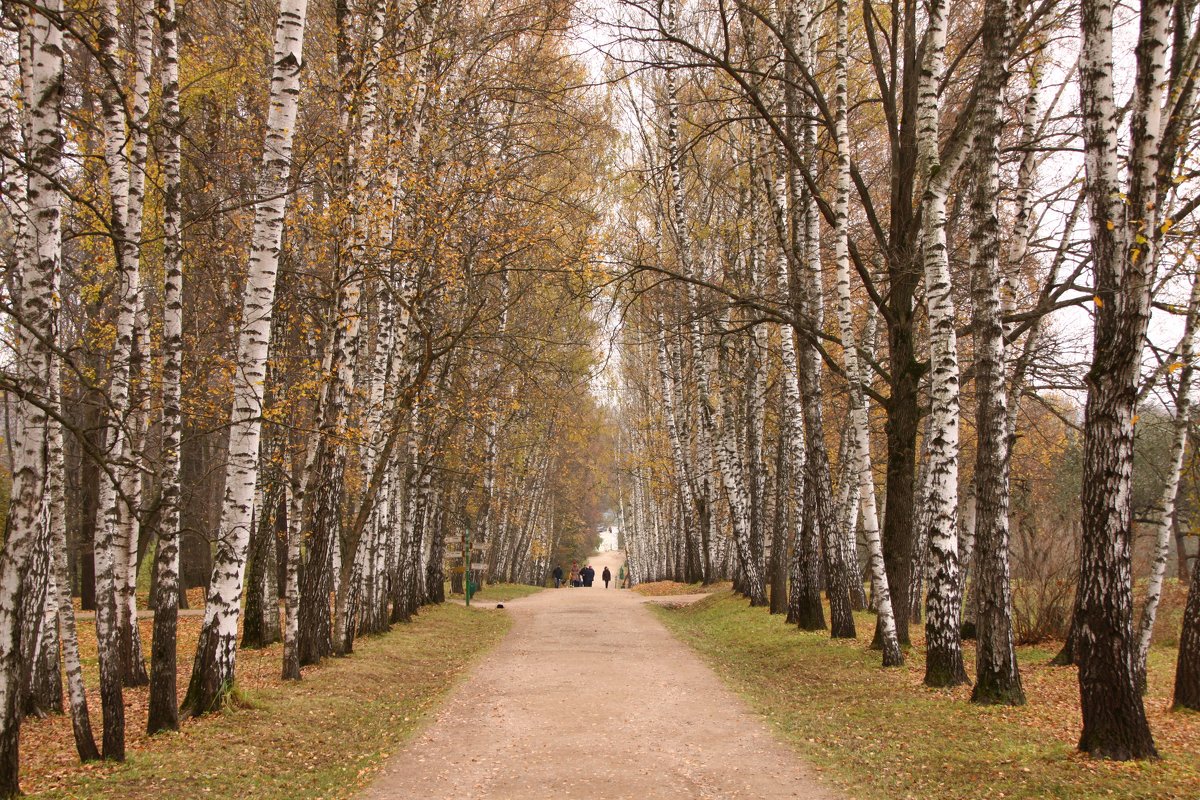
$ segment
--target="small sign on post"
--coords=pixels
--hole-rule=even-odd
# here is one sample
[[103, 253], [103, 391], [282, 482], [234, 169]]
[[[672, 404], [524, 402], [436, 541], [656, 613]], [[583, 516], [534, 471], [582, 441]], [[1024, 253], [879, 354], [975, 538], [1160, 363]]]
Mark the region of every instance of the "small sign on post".
[[469, 608], [471, 599], [476, 590], [476, 585], [472, 578], [473, 571], [477, 570], [481, 572], [487, 567], [483, 561], [470, 561], [474, 557], [480, 557], [485, 549], [485, 543], [472, 541], [470, 526], [465, 524], [462, 536], [444, 536], [444, 558], [449, 561], [456, 561], [462, 558], [465, 603]]

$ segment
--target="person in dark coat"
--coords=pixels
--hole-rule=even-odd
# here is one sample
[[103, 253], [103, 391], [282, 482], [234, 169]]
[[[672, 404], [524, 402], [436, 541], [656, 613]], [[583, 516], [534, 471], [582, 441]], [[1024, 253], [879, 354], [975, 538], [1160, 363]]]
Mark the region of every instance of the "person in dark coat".
[[606, 565], [602, 573], [602, 579], [604, 583], [606, 589], [609, 588], [609, 583], [611, 579], [611, 573], [609, 567]]
[[593, 584], [595, 573], [594, 569], [590, 565], [586, 565], [581, 571], [581, 575], [584, 587], [590, 588]]
[[552, 574], [553, 575], [555, 588], [560, 588], [562, 583], [563, 575], [563, 571], [561, 565], [556, 565]]

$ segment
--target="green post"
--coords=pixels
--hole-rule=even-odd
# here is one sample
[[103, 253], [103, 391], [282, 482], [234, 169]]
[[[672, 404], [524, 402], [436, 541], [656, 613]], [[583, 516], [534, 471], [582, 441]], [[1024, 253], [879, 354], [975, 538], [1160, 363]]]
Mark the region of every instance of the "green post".
[[465, 603], [468, 608], [473, 593], [473, 583], [471, 579], [471, 559], [472, 555], [471, 544], [471, 532], [469, 526], [465, 526], [465, 545], [463, 554], [464, 564], [464, 586]]

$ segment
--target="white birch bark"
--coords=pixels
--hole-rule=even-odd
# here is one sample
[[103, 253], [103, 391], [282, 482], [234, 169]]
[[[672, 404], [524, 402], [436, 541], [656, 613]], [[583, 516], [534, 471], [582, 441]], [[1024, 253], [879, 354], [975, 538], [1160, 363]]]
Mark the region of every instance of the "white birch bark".
[[0, 797], [20, 794], [18, 769], [20, 658], [18, 610], [25, 576], [37, 539], [45, 534], [47, 465], [48, 415], [41, 405], [50, 399], [54, 341], [58, 303], [57, 282], [61, 267], [61, 193], [57, 184], [62, 166], [63, 135], [61, 109], [63, 70], [63, 34], [50, 18], [63, 10], [59, 0], [47, 0], [46, 15], [35, 9], [24, 11], [28, 47], [21, 47], [21, 69], [26, 89], [30, 162], [25, 193], [30, 216], [24, 253], [31, 259], [21, 270], [14, 367], [26, 393], [16, 403], [19, 440], [13, 450], [12, 481], [7, 535], [0, 551]]
[[942, 162], [939, 143], [940, 113], [939, 89], [945, 72], [946, 8], [943, 0], [929, 0], [924, 63], [919, 84], [919, 161], [924, 170], [924, 183], [922, 241], [930, 338], [930, 412], [925, 501], [927, 509], [917, 509], [918, 519], [928, 519], [925, 536], [929, 551], [929, 582], [926, 597], [926, 626], [927, 648], [925, 684], [936, 687], [958, 685], [968, 680], [962, 658], [960, 630], [961, 597], [957, 528], [960, 389], [955, 310], [946, 239], [946, 196], [959, 162], [956, 155]]
[[299, 100], [304, 28], [307, 0], [281, 0], [276, 28], [267, 125], [238, 350], [226, 484], [216, 557], [193, 675], [184, 704], [186, 712], [198, 716], [222, 706], [234, 679], [239, 603], [243, 589], [253, 498], [258, 474], [264, 380], [291, 164], [291, 153]]
[[293, 480], [285, 483], [287, 510], [287, 548], [284, 596], [285, 600], [284, 645], [282, 676], [283, 680], [299, 680], [301, 676], [298, 648], [299, 573], [301, 553], [302, 523], [301, 492], [298, 485], [303, 482]]
[[1165, 577], [1171, 532], [1176, 509], [1176, 502], [1188, 440], [1192, 408], [1192, 389], [1198, 318], [1200, 314], [1200, 272], [1193, 279], [1183, 334], [1176, 352], [1172, 356], [1179, 372], [1175, 390], [1171, 453], [1156, 515], [1154, 557], [1139, 625], [1135, 672], [1139, 685], [1145, 686], [1148, 655]]
[[[483, 497], [478, 534], [480, 543], [489, 546], [493, 533], [493, 511], [497, 466], [497, 446], [500, 412], [499, 406], [500, 386], [503, 363], [498, 356], [491, 368], [490, 392], [488, 400], [488, 416], [485, 438], [483, 474]], [[500, 275], [501, 283], [499, 295], [500, 311], [496, 336], [497, 348], [503, 347], [508, 327], [509, 311], [510, 275], [506, 269]], [[486, 576], [480, 574], [480, 584]]]
[[[97, 537], [95, 541], [96, 623], [104, 723], [103, 752], [105, 759], [124, 760], [124, 711], [120, 646], [122, 630], [119, 592], [127, 565], [127, 542], [122, 546], [121, 516], [131, 510], [121, 508], [128, 497], [118, 498], [118, 482], [123, 483], [129, 451], [127, 420], [130, 403], [130, 364], [133, 351], [139, 286], [138, 248], [128, 233], [130, 190], [129, 168], [124, 150], [127, 134], [123, 101], [116, 87], [107, 82], [100, 96], [104, 127], [104, 151], [108, 176], [111, 213], [110, 223], [116, 260], [118, 310], [116, 324], [116, 341], [112, 356], [109, 396], [108, 460], [113, 466], [112, 478], [100, 475], [97, 509]], [[99, 51], [101, 60], [112, 82], [124, 74], [118, 52], [118, 12], [115, 0], [105, 0], [100, 9]]]
[[125, 548], [116, 555], [123, 561], [119, 566], [119, 609], [123, 680], [126, 686], [140, 686], [148, 683], [136, 607], [136, 589], [144, 474], [141, 464], [148, 420], [150, 339], [146, 301], [146, 289], [140, 278], [147, 158], [149, 147], [150, 105], [150, 74], [153, 60], [154, 0], [138, 0], [133, 13], [134, 68], [130, 102], [128, 174], [128, 196], [126, 206], [124, 256], [129, 274], [137, 274], [133, 336], [130, 353], [130, 379], [128, 463], [124, 465], [122, 477], [128, 504], [122, 504], [120, 541]]
[[[658, 323], [659, 331], [657, 337], [658, 369], [663, 400], [663, 413], [671, 446], [672, 457], [683, 502], [686, 512], [695, 510], [698, 519], [701, 510], [697, 507], [690, 474], [677, 421], [675, 397], [676, 390], [673, 373], [668, 355], [665, 327], [660, 317]], [[685, 516], [681, 522], [684, 536], [688, 537], [689, 517]]]
[[1000, 154], [998, 141], [1003, 131], [1002, 98], [1008, 79], [1008, 60], [1011, 47], [1013, 6], [1006, 0], [986, 0], [981, 38], [982, 48], [971, 137], [972, 165], [970, 200], [971, 217], [972, 323], [974, 336], [977, 440], [975, 467], [976, 490], [976, 681], [972, 693], [972, 702], [1022, 704], [1024, 697], [1016, 656], [1012, 623], [1009, 553], [1009, 467], [1011, 452], [1007, 423], [1006, 344], [1002, 319], [998, 204]]
[[[735, 545], [746, 577], [752, 605], [765, 605], [767, 601], [763, 571], [750, 553], [749, 530], [744, 482], [735, 459], [736, 445], [731, 446], [730, 430], [723, 436], [718, 432], [711, 405], [711, 394], [707, 363], [700, 328], [699, 307], [695, 283], [688, 282], [688, 297], [693, 319], [690, 326], [690, 336], [696, 370], [701, 423], [716, 451], [720, 471], [730, 503]], [[685, 216], [683, 176], [679, 146], [678, 101], [676, 84], [673, 69], [666, 69], [668, 100], [668, 154], [674, 229], [681, 263], [686, 274], [692, 275], [694, 271], [692, 243]], [[668, 25], [672, 34], [675, 26], [675, 4], [669, 1], [667, 8]], [[718, 447], [718, 436], [722, 439]]]
[[[849, 210], [851, 184], [850, 161], [848, 74], [848, 9], [846, 0], [836, 0], [835, 107], [834, 132], [837, 160], [837, 171], [834, 210], [834, 254], [836, 270], [837, 304], [839, 331], [842, 342], [843, 363], [849, 379], [848, 390], [851, 435], [855, 444], [847, 448], [848, 453], [855, 453], [860, 440], [858, 432], [866, 429], [869, 423], [862, 379], [866, 372], [859, 363], [857, 338], [854, 330], [850, 281]], [[890, 604], [880, 610], [882, 631], [895, 630], [895, 619], [883, 620], [882, 615], [892, 615]], [[857, 553], [852, 560], [842, 565], [843, 571], [848, 572], [851, 564], [854, 568], [853, 578], [860, 594], [861, 588], [857, 568]], [[826, 536], [826, 549], [839, 549], [839, 531], [834, 530]], [[892, 648], [890, 643], [884, 642], [885, 658]], [[847, 599], [856, 591], [846, 586]], [[870, 464], [870, 453], [867, 449], [866, 460]], [[815, 215], [811, 210], [809, 216], [815, 219]], [[848, 554], [841, 550], [843, 558]], [[859, 497], [864, 497], [860, 488]]]
[[157, 590], [154, 597], [154, 629], [151, 650], [148, 732], [178, 729], [177, 674], [177, 631], [179, 579], [180, 481], [182, 421], [181, 402], [183, 351], [181, 128], [178, 25], [175, 0], [158, 0], [160, 39], [162, 119], [165, 130], [161, 149], [164, 188], [163, 213], [163, 328], [161, 484], [161, 509], [155, 570]]
[[[49, 518], [51, 529], [50, 551], [53, 562], [56, 596], [53, 603], [56, 608], [63, 656], [63, 667], [66, 677], [68, 701], [76, 750], [81, 761], [98, 760], [100, 756], [92, 730], [85, 686], [83, 678], [77, 628], [68, 569], [65, 509], [63, 442], [61, 424], [52, 421], [50, 431]], [[57, 387], [54, 395], [56, 408], [60, 408]]]
[[[786, 480], [787, 488], [785, 492], [786, 504], [798, 510], [791, 517], [793, 530], [790, 538], [798, 552], [803, 521], [802, 504], [807, 457], [806, 440], [799, 376], [800, 369], [796, 346], [795, 331], [792, 325], [784, 323], [779, 326], [781, 346], [781, 376], [787, 412], [784, 419], [792, 480]], [[778, 167], [771, 185], [770, 197], [775, 227], [780, 244], [776, 265], [776, 276], [780, 290], [787, 294], [789, 282], [789, 263], [786, 245], [788, 238], [788, 197], [786, 172], [784, 168], [786, 157], [776, 150]], [[792, 606], [794, 606], [798, 583], [792, 580]]]
[[1097, 300], [1094, 323], [1094, 350], [1085, 415], [1083, 479], [1081, 497], [1083, 531], [1077, 599], [1078, 661], [1083, 729], [1078, 748], [1095, 756], [1121, 759], [1153, 757], [1156, 753], [1134, 672], [1130, 552], [1133, 421], [1135, 390], [1150, 307], [1158, 223], [1157, 180], [1170, 3], [1154, 0], [1142, 6], [1134, 95], [1130, 108], [1129, 186], [1123, 193], [1118, 171], [1120, 149], [1118, 129], [1122, 113], [1115, 102], [1113, 45], [1114, 3], [1110, 0], [1083, 0], [1081, 7], [1080, 90], [1087, 192], [1090, 206], [1091, 247]]

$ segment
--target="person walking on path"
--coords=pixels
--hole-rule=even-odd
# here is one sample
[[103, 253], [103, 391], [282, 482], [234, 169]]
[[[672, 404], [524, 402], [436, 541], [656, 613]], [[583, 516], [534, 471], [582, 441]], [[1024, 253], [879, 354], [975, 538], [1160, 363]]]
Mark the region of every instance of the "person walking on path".
[[609, 589], [609, 584], [612, 576], [609, 567], [605, 566], [602, 573], [602, 580], [604, 581], [605, 589]]
[[563, 571], [561, 565], [556, 565], [552, 574], [553, 575], [555, 588], [560, 588], [562, 583], [563, 575]]
[[618, 574], [618, 589], [626, 588], [626, 568], [624, 564], [619, 567]]
[[573, 561], [570, 574], [570, 583], [571, 587], [576, 588], [582, 585], [582, 576], [576, 562]]
[[581, 571], [581, 575], [583, 582], [583, 586], [587, 588], [591, 587], [593, 583], [595, 574], [594, 568], [589, 565], [585, 565]]

